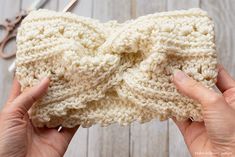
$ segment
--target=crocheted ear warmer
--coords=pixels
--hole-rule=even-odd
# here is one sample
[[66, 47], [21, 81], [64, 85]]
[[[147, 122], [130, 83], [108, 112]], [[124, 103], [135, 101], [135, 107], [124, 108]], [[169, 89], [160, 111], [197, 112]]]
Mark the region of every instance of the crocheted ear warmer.
[[40, 10], [31, 12], [24, 20], [18, 31], [17, 42], [17, 47], [16, 74], [23, 90], [27, 87], [31, 87], [37, 84], [43, 77], [49, 77], [51, 81], [50, 86], [46, 95], [34, 104], [30, 111], [30, 117], [34, 125], [38, 127], [55, 127], [61, 125], [65, 127], [73, 127], [77, 125], [81, 125], [87, 127], [98, 123], [104, 126], [117, 122], [122, 125], [126, 125], [136, 120], [142, 122], [146, 122], [154, 118], [166, 119], [169, 117], [175, 117], [179, 120], [191, 118], [197, 121], [202, 121], [201, 104], [178, 93], [174, 85], [170, 80], [174, 69], [180, 69], [210, 89], [216, 81], [217, 74], [216, 65], [217, 64], [214, 37], [214, 28], [213, 23], [206, 13], [199, 9], [191, 9], [186, 11], [178, 11], [158, 13], [147, 15], [120, 24], [115, 21], [110, 21], [106, 23], [101, 23], [96, 20], [79, 16], [69, 13], [63, 13], [46, 10]]

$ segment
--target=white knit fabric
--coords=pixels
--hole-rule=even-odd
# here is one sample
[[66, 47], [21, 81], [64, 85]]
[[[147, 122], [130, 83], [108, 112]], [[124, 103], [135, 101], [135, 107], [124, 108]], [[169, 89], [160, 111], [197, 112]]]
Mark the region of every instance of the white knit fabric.
[[27, 87], [31, 87], [35, 85], [44, 77], [49, 77], [51, 81], [47, 94], [40, 100], [34, 104], [30, 112], [30, 117], [34, 125], [40, 127], [55, 127], [61, 125], [65, 127], [73, 127], [77, 125], [88, 127], [99, 122], [102, 126], [117, 122], [123, 126], [137, 120], [141, 122], [145, 122], [157, 117], [161, 119], [166, 119], [173, 116], [179, 120], [191, 118], [197, 121], [202, 121], [201, 105], [194, 101], [178, 93], [170, 78], [174, 69], [181, 69], [196, 80], [202, 83], [209, 88], [213, 86], [216, 81], [217, 72], [216, 69], [216, 55], [214, 39], [214, 28], [212, 20], [208, 17], [207, 13], [199, 9], [191, 9], [179, 11], [157, 13], [144, 16], [120, 24], [115, 21], [103, 23], [93, 19], [82, 17], [69, 13], [63, 13], [46, 10], [40, 10], [31, 12], [24, 20], [18, 31], [17, 42], [17, 49], [16, 74], [23, 90]]

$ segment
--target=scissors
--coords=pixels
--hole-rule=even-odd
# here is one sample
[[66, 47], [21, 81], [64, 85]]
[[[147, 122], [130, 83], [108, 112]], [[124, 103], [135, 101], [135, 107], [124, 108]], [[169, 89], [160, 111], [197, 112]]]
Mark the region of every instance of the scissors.
[[[15, 56], [16, 52], [16, 50], [15, 50], [9, 54], [7, 54], [4, 50], [11, 40], [16, 39], [17, 31], [17, 29], [22, 20], [27, 16], [30, 11], [39, 9], [40, 8], [49, 0], [35, 0], [30, 6], [27, 10], [24, 10], [19, 13], [13, 20], [8, 19], [7, 18], [3, 24], [0, 24], [0, 29], [2, 30], [3, 34], [2, 40], [1, 38], [0, 41], [0, 57], [4, 59], [8, 59], [14, 56]], [[79, 0], [71, 0], [66, 6], [63, 10], [63, 12], [67, 12], [68, 10], [72, 8], [72, 6]]]
[[0, 57], [4, 59], [7, 59], [12, 57], [15, 56], [16, 52], [15, 51], [17, 50], [15, 50], [9, 54], [5, 53], [4, 51], [7, 45], [10, 41], [14, 39], [15, 41], [17, 33], [17, 29], [22, 20], [27, 16], [30, 11], [38, 9], [42, 7], [48, 0], [35, 0], [30, 6], [27, 10], [24, 10], [19, 13], [18, 14], [16, 17], [10, 20], [11, 19], [6, 19], [4, 23], [0, 24], [0, 28], [3, 35], [0, 40]]

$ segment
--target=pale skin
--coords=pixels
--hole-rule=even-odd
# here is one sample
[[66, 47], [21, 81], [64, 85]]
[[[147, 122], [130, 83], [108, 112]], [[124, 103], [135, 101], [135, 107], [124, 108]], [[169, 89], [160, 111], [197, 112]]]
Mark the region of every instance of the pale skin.
[[0, 114], [0, 156], [3, 157], [62, 157], [67, 149], [68, 145], [71, 140], [77, 129], [78, 128], [69, 129], [64, 127], [59, 133], [56, 128], [48, 129], [50, 128], [38, 128], [34, 127], [29, 119], [27, 112], [35, 101], [45, 94], [49, 85], [49, 80], [47, 79], [42, 80], [38, 85], [34, 87], [29, 89], [22, 93], [20, 93], [20, 86], [17, 80], [15, 78], [13, 85], [9, 98], [7, 102], [3, 108]]
[[221, 93], [216, 92], [212, 90], [205, 88], [202, 84], [197, 82], [187, 75], [181, 71], [176, 71], [172, 80], [178, 90], [183, 94], [193, 99], [202, 104], [204, 122], [193, 122], [189, 120], [181, 122], [174, 120], [179, 128], [184, 138], [186, 144], [192, 156], [195, 157], [199, 156], [204, 157], [224, 157], [222, 156], [231, 157], [235, 157], [235, 82], [229, 74], [225, 70], [220, 64], [218, 67], [219, 71], [217, 81], [217, 86]]
[[[210, 90], [194, 80], [181, 71], [175, 71], [172, 80], [179, 92], [201, 103], [202, 104], [203, 112], [204, 122], [193, 122], [189, 120], [181, 122], [174, 120], [181, 131], [190, 152], [193, 157], [200, 156], [204, 157], [208, 156], [212, 157], [229, 156], [235, 156], [235, 82], [222, 66], [218, 66], [219, 72], [217, 86], [221, 93]], [[20, 86], [17, 80], [15, 78], [8, 102], [4, 106], [0, 114], [0, 157], [23, 157], [27, 156], [40, 157], [62, 157], [67, 149], [68, 145], [76, 131], [78, 128], [69, 129], [64, 127], [61, 132], [58, 132], [56, 128], [35, 128], [29, 119], [28, 114], [28, 110], [31, 108], [32, 104], [45, 94], [49, 85], [49, 80], [47, 79], [42, 80], [37, 86], [29, 89], [22, 93], [20, 91]]]

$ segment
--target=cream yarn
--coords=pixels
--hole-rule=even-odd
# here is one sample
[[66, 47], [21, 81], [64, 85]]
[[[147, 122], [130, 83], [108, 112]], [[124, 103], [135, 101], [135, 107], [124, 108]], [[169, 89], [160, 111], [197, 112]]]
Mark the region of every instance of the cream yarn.
[[180, 69], [184, 71], [189, 75], [209, 88], [213, 86], [216, 81], [217, 72], [216, 69], [216, 55], [214, 39], [214, 28], [213, 23], [206, 13], [199, 9], [191, 9], [184, 11], [178, 11], [158, 13], [147, 15], [121, 24], [114, 21], [103, 23], [93, 19], [82, 17], [69, 13], [63, 13], [46, 10], [40, 10], [31, 12], [24, 20], [18, 31], [17, 42], [17, 47], [16, 74], [23, 90], [27, 87], [31, 87], [37, 84], [43, 77], [49, 77], [51, 81], [48, 93], [40, 100], [34, 104], [30, 111], [30, 117], [34, 125], [40, 127], [55, 127], [61, 125], [65, 127], [73, 127], [80, 124], [85, 128], [98, 123], [104, 126], [117, 122], [123, 126], [137, 120], [141, 122], [145, 122], [157, 117], [161, 119], [166, 119], [173, 116], [180, 120], [190, 118], [198, 121], [202, 121], [201, 105], [186, 97], [178, 93], [170, 79], [174, 69]]

